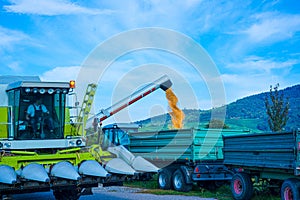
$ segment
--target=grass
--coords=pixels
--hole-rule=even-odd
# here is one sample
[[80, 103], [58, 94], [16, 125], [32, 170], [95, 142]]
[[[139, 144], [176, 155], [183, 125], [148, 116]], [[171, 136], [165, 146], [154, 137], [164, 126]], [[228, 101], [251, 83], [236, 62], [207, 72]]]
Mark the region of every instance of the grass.
[[[172, 190], [164, 190], [158, 189], [157, 179], [156, 175], [152, 180], [148, 181], [129, 181], [125, 183], [124, 182], [124, 186], [131, 187], [147, 189], [146, 191], [143, 191], [143, 193], [147, 193], [159, 195], [176, 195], [193, 196], [197, 196], [205, 198], [214, 198], [220, 200], [232, 200], [231, 191], [230, 192], [230, 187], [229, 185], [225, 185], [214, 191], [210, 191], [199, 187], [195, 184], [192, 191], [185, 193], [187, 192], [180, 192]], [[269, 193], [270, 192], [264, 191], [266, 192], [261, 192], [258, 194], [253, 195], [253, 196], [252, 200], [280, 200], [279, 196], [274, 196]]]
[[141, 181], [127, 182], [123, 185], [130, 187], [135, 187], [148, 189], [147, 190], [143, 192], [148, 193], [160, 195], [176, 195], [193, 196], [197, 196], [207, 198], [215, 198], [224, 200], [228, 200], [232, 199], [230, 194], [229, 191], [230, 191], [228, 186], [224, 186], [218, 189], [217, 191], [213, 192], [194, 186], [192, 191], [185, 193], [187, 192], [180, 192], [172, 190], [165, 190], [157, 189], [158, 187], [157, 182], [156, 180], [153, 180], [149, 181]]

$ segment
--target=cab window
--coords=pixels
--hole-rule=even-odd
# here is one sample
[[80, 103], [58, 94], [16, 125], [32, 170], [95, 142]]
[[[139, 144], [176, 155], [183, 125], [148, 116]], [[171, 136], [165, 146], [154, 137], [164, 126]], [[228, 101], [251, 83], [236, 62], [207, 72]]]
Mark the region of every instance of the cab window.
[[129, 138], [127, 132], [123, 131], [125, 130], [119, 129], [118, 130], [118, 135], [117, 133], [118, 137], [117, 136], [118, 141], [117, 144], [120, 145], [126, 146], [129, 145]]
[[[14, 105], [15, 121], [15, 139], [56, 139], [63, 138], [64, 134], [65, 104], [65, 94], [60, 93], [50, 94], [47, 93], [43, 94], [38, 94], [31, 92], [26, 92], [24, 88], [20, 88], [21, 95], [16, 95], [14, 99], [15, 102], [18, 101], [18, 106]], [[46, 115], [43, 114], [41, 118], [37, 119], [36, 118], [34, 123], [26, 118], [27, 112], [30, 105], [32, 107], [36, 100], [36, 99], [40, 99], [42, 105], [46, 107], [46, 108], [49, 113]], [[35, 126], [36, 131], [33, 131], [33, 126]], [[51, 120], [51, 122], [48, 121]]]

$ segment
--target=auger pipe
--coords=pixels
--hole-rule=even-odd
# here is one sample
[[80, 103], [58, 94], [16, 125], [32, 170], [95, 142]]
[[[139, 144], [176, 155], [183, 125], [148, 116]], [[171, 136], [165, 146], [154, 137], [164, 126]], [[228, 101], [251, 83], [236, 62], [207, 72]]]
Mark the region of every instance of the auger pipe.
[[91, 127], [95, 127], [98, 123], [100, 123], [111, 116], [117, 113], [125, 108], [141, 99], [160, 88], [161, 89], [165, 91], [171, 87], [172, 86], [172, 82], [166, 74], [158, 79], [148, 84], [142, 88], [133, 93], [127, 97], [121, 100], [110, 107], [101, 111], [87, 120], [86, 126], [86, 130], [87, 129]]

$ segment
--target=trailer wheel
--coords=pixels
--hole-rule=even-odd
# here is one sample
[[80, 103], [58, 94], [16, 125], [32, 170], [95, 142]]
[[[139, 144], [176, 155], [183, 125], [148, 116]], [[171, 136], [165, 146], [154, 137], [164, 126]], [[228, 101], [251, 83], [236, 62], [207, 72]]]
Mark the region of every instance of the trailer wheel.
[[53, 193], [55, 197], [56, 200], [78, 200], [81, 194], [81, 189], [79, 188], [75, 188], [71, 189], [58, 189], [53, 191]]
[[296, 179], [288, 179], [284, 181], [281, 188], [281, 199], [284, 200], [296, 200], [300, 199], [299, 190], [300, 181]]
[[185, 192], [189, 192], [192, 188], [192, 184], [187, 184], [183, 173], [180, 169], [177, 169], [174, 173], [172, 178], [173, 188], [177, 191]]
[[166, 168], [167, 169], [164, 169], [158, 173], [158, 185], [160, 189], [167, 190], [171, 189], [171, 182], [172, 174], [171, 170]]
[[234, 175], [231, 181], [231, 191], [234, 199], [237, 200], [248, 200], [252, 197], [253, 191], [253, 185], [251, 181], [251, 179], [249, 175], [245, 173], [238, 173]]

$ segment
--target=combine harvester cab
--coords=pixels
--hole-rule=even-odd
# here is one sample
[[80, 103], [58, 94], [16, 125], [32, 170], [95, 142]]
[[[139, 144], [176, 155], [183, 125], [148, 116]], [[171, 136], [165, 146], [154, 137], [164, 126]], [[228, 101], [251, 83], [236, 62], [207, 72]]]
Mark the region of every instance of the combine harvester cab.
[[[110, 148], [110, 152], [102, 150], [101, 145], [97, 145], [87, 146], [86, 127], [86, 121], [96, 121], [100, 123], [105, 119], [159, 88], [165, 83], [170, 87], [171, 83], [169, 79], [164, 77], [155, 82], [148, 85], [143, 91], [141, 90], [106, 110], [110, 111], [109, 115], [105, 115], [99, 120], [96, 115], [89, 119], [87, 118], [95, 94], [96, 84], [90, 84], [87, 90], [87, 103], [84, 99], [83, 105], [75, 121], [71, 120], [75, 116], [70, 116], [70, 110], [74, 107], [69, 107], [66, 105], [69, 94], [74, 94], [75, 82], [43, 82], [37, 77], [0, 77], [0, 93], [1, 97], [0, 114], [0, 197], [18, 193], [26, 193], [52, 190], [56, 199], [69, 199], [75, 200], [79, 198], [83, 191], [95, 187], [100, 183], [104, 185], [116, 184], [124, 181], [127, 177], [131, 177], [140, 172], [155, 171], [159, 170], [154, 166], [149, 165], [144, 168], [135, 169], [134, 161], [135, 157], [124, 148], [120, 147]], [[38, 98], [46, 108], [42, 112], [35, 108], [34, 111], [40, 115], [27, 119], [28, 106], [35, 104]], [[121, 102], [126, 104], [120, 106]], [[142, 158], [137, 159], [142, 162]], [[33, 118], [35, 123], [30, 120]]]

